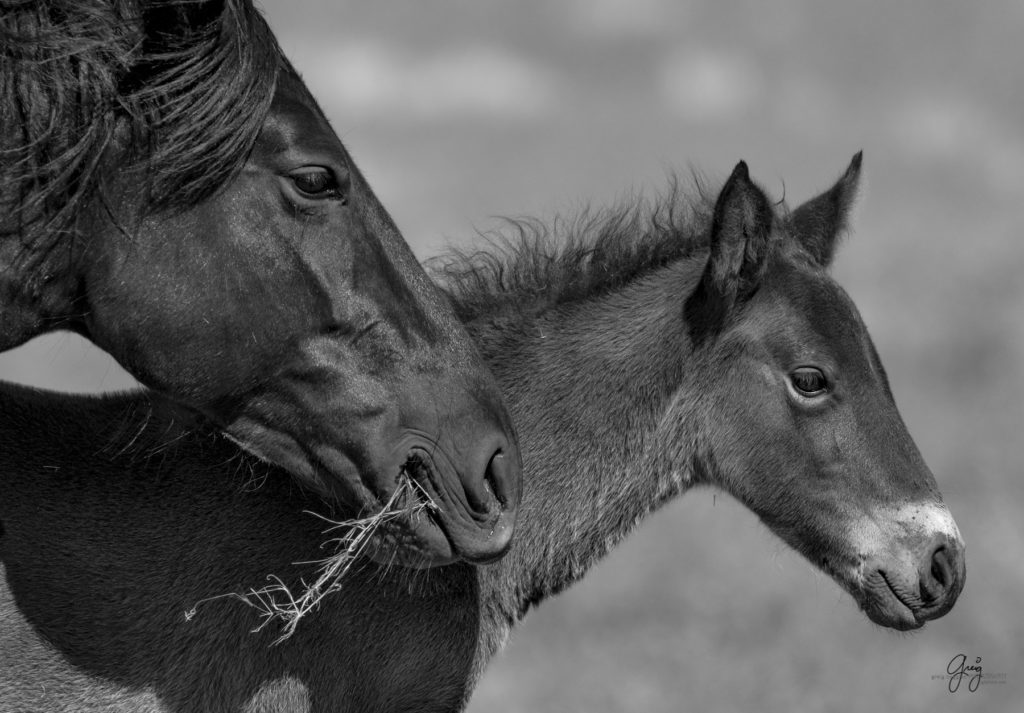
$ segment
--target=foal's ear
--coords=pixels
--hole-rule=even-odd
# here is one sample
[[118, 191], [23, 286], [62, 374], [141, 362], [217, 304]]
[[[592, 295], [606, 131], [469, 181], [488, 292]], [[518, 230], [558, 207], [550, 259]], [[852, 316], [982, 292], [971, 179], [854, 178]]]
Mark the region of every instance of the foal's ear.
[[688, 301], [686, 307], [687, 319], [692, 328], [717, 330], [734, 306], [749, 297], [756, 289], [764, 271], [769, 251], [774, 212], [765, 194], [750, 179], [746, 162], [740, 161], [723, 187], [715, 204], [711, 229], [709, 257], [699, 285]]
[[819, 266], [828, 267], [832, 261], [839, 238], [848, 230], [848, 216], [858, 192], [862, 156], [862, 152], [858, 152], [843, 175], [833, 187], [795, 209], [788, 218], [787, 227], [790, 234], [798, 240]]

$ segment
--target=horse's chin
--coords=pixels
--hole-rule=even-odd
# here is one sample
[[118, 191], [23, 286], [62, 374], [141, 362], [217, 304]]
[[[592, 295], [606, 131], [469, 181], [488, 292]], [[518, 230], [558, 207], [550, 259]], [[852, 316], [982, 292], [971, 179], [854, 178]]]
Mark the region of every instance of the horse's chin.
[[922, 615], [918, 607], [914, 607], [912, 602], [905, 601], [882, 573], [878, 571], [867, 577], [860, 575], [856, 570], [844, 573], [827, 566], [821, 567], [845, 590], [849, 593], [867, 617], [875, 624], [900, 631], [909, 631], [921, 628], [930, 617]]
[[475, 502], [458, 471], [438, 445], [429, 450], [415, 438], [400, 438], [376, 469], [361, 468], [340, 449], [322, 443], [303, 449], [291, 434], [270, 429], [255, 419], [239, 418], [223, 433], [244, 451], [291, 473], [304, 487], [352, 516], [331, 515], [329, 519], [337, 524], [348, 524], [368, 531], [355, 548], [359, 554], [388, 567], [429, 568], [463, 560], [477, 564], [491, 563], [504, 555], [509, 548], [514, 527], [516, 495], [509, 496], [510, 461], [496, 456], [477, 490]]
[[435, 523], [424, 517], [413, 516], [418, 520], [414, 523], [393, 522], [379, 528], [368, 541], [363, 554], [371, 560], [386, 567], [397, 566], [414, 569], [425, 569], [454, 563], [460, 559], [442, 529]]
[[877, 573], [866, 581], [862, 591], [861, 607], [870, 620], [876, 624], [901, 631], [908, 631], [922, 628], [926, 620], [918, 616], [910, 603], [904, 601], [882, 573]]

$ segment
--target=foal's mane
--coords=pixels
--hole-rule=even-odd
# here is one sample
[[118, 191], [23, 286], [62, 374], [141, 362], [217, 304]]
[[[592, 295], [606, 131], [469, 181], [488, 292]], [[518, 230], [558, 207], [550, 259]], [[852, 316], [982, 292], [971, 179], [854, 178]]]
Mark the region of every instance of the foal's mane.
[[102, 187], [105, 171], [141, 168], [148, 188], [150, 210], [191, 205], [211, 195], [240, 169], [254, 143], [273, 98], [279, 68], [287, 65], [266, 22], [250, 0], [41, 0], [0, 0], [0, 238], [18, 235], [26, 247], [73, 230], [76, 218]]
[[506, 229], [478, 234], [489, 245], [482, 249], [452, 249], [428, 262], [428, 268], [448, 295], [460, 319], [466, 322], [484, 316], [532, 314], [558, 304], [573, 302], [613, 290], [706, 247], [714, 199], [699, 176], [694, 175], [692, 192], [683, 192], [679, 180], [672, 176], [669, 191], [652, 199], [636, 197], [602, 209], [583, 208], [575, 217], [557, 217], [549, 224], [533, 218], [502, 218]]

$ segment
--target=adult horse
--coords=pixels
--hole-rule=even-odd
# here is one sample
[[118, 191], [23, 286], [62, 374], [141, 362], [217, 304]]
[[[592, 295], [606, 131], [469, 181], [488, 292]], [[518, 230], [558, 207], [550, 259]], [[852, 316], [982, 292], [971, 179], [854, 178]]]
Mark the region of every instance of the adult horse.
[[344, 510], [376, 511], [392, 495], [401, 472], [413, 475], [433, 502], [432, 518], [390, 528], [407, 543], [403, 561], [420, 565], [494, 558], [508, 547], [520, 490], [518, 445], [500, 394], [444, 298], [430, 282], [249, 0], [198, 2], [64, 0], [4, 3], [0, 30], [0, 349], [11, 348], [48, 329], [76, 330], [109, 352], [143, 383], [199, 411], [248, 451], [284, 468]]
[[[739, 165], [710, 212], [702, 205], [687, 219], [681, 202], [666, 204], [649, 223], [637, 212], [615, 213], [554, 253], [541, 238], [525, 241], [505, 257], [488, 254], [450, 266], [454, 299], [505, 390], [521, 429], [527, 476], [518, 535], [507, 557], [485, 568], [460, 563], [420, 572], [368, 564], [349, 570], [342, 587], [278, 647], [250, 610], [227, 598], [213, 602], [190, 622], [182, 614], [201, 598], [254, 586], [268, 571], [296, 583], [309, 569], [292, 563], [315, 557], [322, 524], [301, 511], [312, 504], [273, 471], [259, 491], [245, 490], [231, 444], [176, 423], [172, 406], [148, 395], [70, 399], [15, 387], [4, 388], [0, 438], [18, 445], [0, 454], [0, 559], [6, 569], [6, 589], [0, 592], [0, 668], [0, 708], [91, 711], [452, 711], [462, 709], [485, 665], [527, 610], [574, 582], [647, 513], [696, 484], [725, 488], [759, 515], [770, 528], [843, 586], [874, 622], [898, 629], [914, 629], [950, 610], [964, 583], [963, 541], [900, 417], [871, 341], [850, 299], [826, 272], [856, 187], [859, 157], [833, 189], [781, 217]], [[64, 437], [58, 444], [41, 430], [55, 421]]]

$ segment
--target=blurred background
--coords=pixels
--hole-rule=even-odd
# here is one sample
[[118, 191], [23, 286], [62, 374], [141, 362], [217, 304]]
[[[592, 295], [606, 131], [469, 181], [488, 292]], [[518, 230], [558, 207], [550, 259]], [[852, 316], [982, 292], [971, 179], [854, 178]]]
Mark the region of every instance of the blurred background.
[[[857, 149], [864, 149], [867, 185], [834, 272], [857, 302], [879, 348], [903, 415], [934, 473], [967, 542], [968, 584], [954, 611], [918, 633], [899, 634], [873, 626], [838, 587], [774, 538], [751, 514], [720, 493], [695, 491], [653, 516], [580, 584], [532, 614], [487, 672], [471, 703], [470, 711], [1019, 711], [1024, 693], [1024, 446], [1024, 92], [1022, 88], [1024, 4], [1013, 0], [984, 2], [687, 2], [679, 0], [551, 0], [344, 3], [336, 0], [264, 0], [270, 22], [366, 176], [421, 258], [436, 254], [446, 242], [472, 241], [475, 228], [494, 227], [496, 215], [548, 216], [666, 186], [666, 174], [693, 166], [721, 180], [741, 157], [768, 192], [796, 204], [832, 184]], [[75, 338], [57, 334], [0, 356], [0, 378], [80, 392], [122, 388], [133, 383], [111, 361]], [[980, 658], [993, 683], [951, 694], [939, 677], [956, 654]]]

